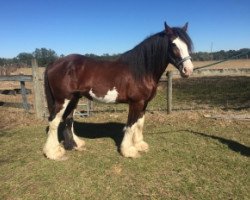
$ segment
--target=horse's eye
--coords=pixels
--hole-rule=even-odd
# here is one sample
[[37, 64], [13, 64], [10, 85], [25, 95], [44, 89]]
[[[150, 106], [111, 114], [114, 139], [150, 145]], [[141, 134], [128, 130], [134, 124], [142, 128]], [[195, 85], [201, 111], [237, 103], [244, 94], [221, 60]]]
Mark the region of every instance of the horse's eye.
[[172, 43], [172, 47], [177, 47], [175, 43]]
[[173, 48], [173, 52], [175, 55], [179, 55], [180, 52], [176, 45], [174, 44]]

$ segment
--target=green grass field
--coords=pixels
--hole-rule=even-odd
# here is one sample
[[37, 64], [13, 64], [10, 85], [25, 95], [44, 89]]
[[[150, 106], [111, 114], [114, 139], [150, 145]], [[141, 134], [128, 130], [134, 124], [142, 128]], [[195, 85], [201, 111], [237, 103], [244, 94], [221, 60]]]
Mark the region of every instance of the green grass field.
[[[69, 159], [63, 162], [52, 161], [45, 158], [41, 151], [46, 139], [46, 123], [33, 121], [17, 127], [5, 128], [0, 130], [0, 199], [109, 199], [113, 200], [122, 199], [210, 199], [250, 199], [250, 122], [219, 119], [204, 118], [204, 114], [222, 113], [226, 115], [230, 113], [249, 113], [249, 89], [249, 78], [233, 82], [229, 78], [222, 83], [233, 83], [234, 86], [229, 85], [229, 89], [219, 89], [218, 84], [221, 80], [214, 81], [210, 84], [194, 84], [189, 93], [186, 89], [187, 85], [192, 83], [192, 79], [184, 85], [179, 82], [175, 83], [174, 107], [176, 110], [170, 115], [158, 109], [164, 107], [164, 87], [159, 87], [159, 94], [149, 107], [149, 112], [147, 112], [144, 130], [145, 140], [150, 146], [149, 152], [136, 159], [123, 158], [117, 150], [122, 137], [122, 130], [126, 120], [127, 114], [125, 106], [116, 108], [121, 112], [98, 112], [87, 118], [76, 118], [75, 130], [86, 142], [86, 151], [81, 152], [73, 151], [67, 151]], [[212, 85], [220, 91], [215, 94]], [[179, 111], [180, 108], [189, 108], [190, 105], [191, 109]], [[196, 105], [206, 109], [195, 109]], [[235, 86], [236, 83], [243, 87]], [[236, 99], [230, 98], [235, 95]]]

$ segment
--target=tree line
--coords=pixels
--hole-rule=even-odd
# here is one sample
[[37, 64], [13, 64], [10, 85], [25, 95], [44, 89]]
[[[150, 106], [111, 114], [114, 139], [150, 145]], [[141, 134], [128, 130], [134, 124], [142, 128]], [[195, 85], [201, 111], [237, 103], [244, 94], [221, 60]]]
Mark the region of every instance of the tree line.
[[[43, 48], [36, 48], [34, 52], [32, 53], [28, 53], [24, 52], [20, 53], [15, 57], [10, 59], [2, 58], [0, 58], [0, 66], [5, 66], [5, 67], [9, 66], [22, 67], [30, 67], [31, 65], [31, 59], [36, 58], [39, 66], [44, 67], [48, 66], [50, 63], [54, 61], [60, 57], [64, 57], [64, 55], [62, 55], [58, 56], [58, 55], [54, 50]], [[250, 49], [246, 48], [238, 50], [233, 50], [225, 51], [223, 50], [215, 52], [207, 53], [209, 52], [196, 52], [191, 54], [193, 60], [196, 61], [220, 60], [231, 59], [246, 59], [250, 58]], [[114, 54], [112, 55], [108, 54], [104, 54], [100, 56], [99, 56], [95, 54], [85, 54], [85, 57], [86, 56], [97, 59], [108, 60], [114, 60], [118, 58], [122, 54]]]
[[[36, 48], [34, 52], [32, 53], [23, 52], [18, 54], [16, 57], [10, 59], [4, 58], [0, 58], [0, 66], [6, 66], [25, 67], [30, 67], [31, 65], [31, 60], [35, 57], [37, 61], [39, 66], [45, 67], [49, 65], [52, 62], [59, 58], [59, 57], [55, 51], [50, 49], [42, 48]], [[61, 56], [63, 56], [62, 54]]]
[[223, 50], [215, 52], [207, 53], [209, 52], [200, 52], [192, 53], [192, 59], [195, 61], [201, 61], [218, 60], [235, 59], [249, 59], [250, 57], [250, 49], [246, 48], [238, 50], [233, 50], [225, 51]]

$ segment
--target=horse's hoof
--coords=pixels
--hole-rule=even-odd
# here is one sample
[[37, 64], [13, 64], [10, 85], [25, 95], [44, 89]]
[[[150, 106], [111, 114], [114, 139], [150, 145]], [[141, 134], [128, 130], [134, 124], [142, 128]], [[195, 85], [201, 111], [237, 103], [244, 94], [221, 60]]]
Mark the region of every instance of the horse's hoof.
[[129, 148], [121, 148], [121, 154], [125, 157], [132, 158], [136, 158], [140, 157], [140, 155], [138, 151], [134, 146], [130, 146]]
[[81, 139], [77, 138], [76, 140], [75, 138], [76, 146], [74, 146], [74, 149], [78, 151], [82, 151], [86, 150], [85, 145], [85, 141]]
[[142, 141], [140, 142], [136, 144], [135, 143], [135, 147], [138, 151], [143, 152], [148, 152], [149, 148], [149, 146], [146, 142]]
[[76, 146], [75, 142], [66, 142], [68, 143], [64, 142], [63, 143], [64, 149], [67, 150], [73, 150]]
[[76, 146], [73, 148], [77, 151], [81, 151], [79, 152], [84, 151], [86, 150], [85, 146], [79, 146], [81, 147]]
[[58, 145], [57, 147], [51, 148], [50, 149], [46, 147], [44, 147], [43, 151], [45, 156], [49, 159], [54, 160], [61, 161], [69, 159], [65, 156], [65, 152], [66, 152], [64, 148], [62, 146]]

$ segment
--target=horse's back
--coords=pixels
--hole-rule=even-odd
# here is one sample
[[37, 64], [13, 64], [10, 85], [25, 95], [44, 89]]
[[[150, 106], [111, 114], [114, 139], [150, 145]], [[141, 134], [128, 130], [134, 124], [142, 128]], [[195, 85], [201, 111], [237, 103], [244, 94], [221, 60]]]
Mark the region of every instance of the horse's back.
[[63, 93], [63, 91], [69, 93], [74, 93], [78, 92], [82, 94], [88, 92], [91, 88], [93, 89], [101, 86], [102, 89], [105, 86], [104, 90], [112, 88], [116, 86], [116, 82], [121, 79], [120, 73], [125, 69], [123, 65], [115, 61], [113, 62], [111, 61], [99, 60], [91, 58], [78, 54], [72, 54], [65, 57], [59, 59], [54, 62], [46, 71], [50, 83], [52, 88], [58, 92], [56, 93]]

